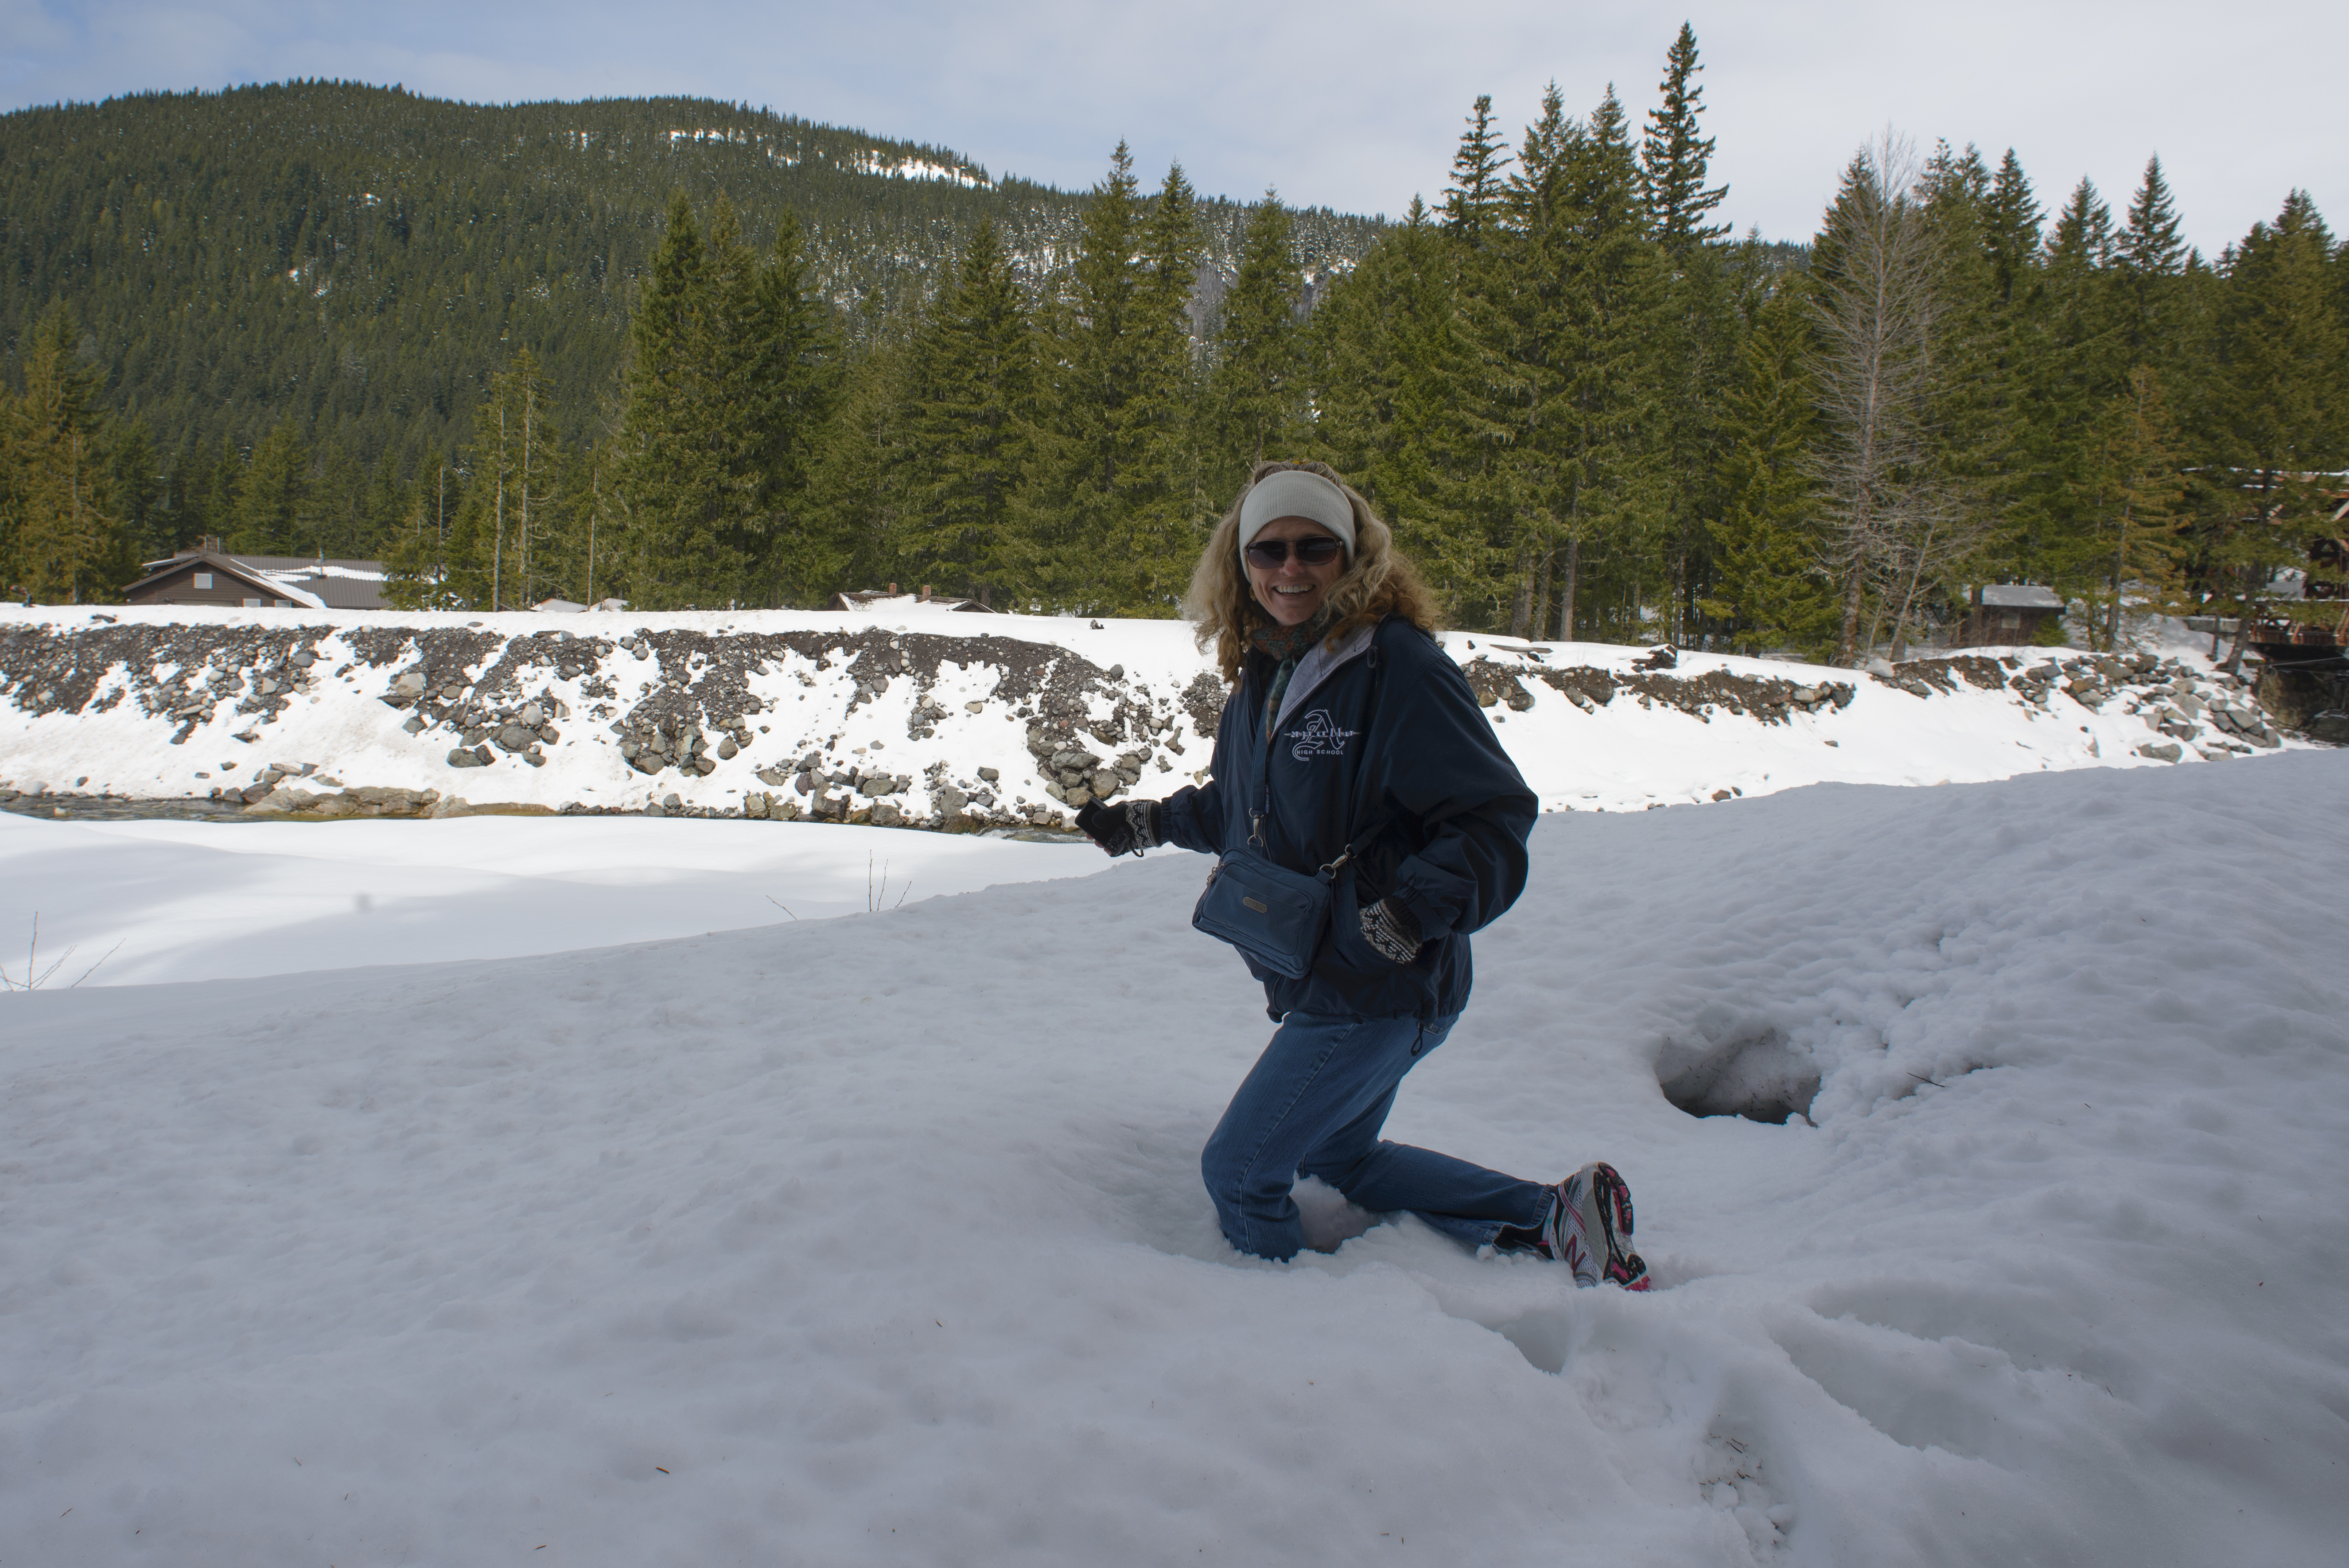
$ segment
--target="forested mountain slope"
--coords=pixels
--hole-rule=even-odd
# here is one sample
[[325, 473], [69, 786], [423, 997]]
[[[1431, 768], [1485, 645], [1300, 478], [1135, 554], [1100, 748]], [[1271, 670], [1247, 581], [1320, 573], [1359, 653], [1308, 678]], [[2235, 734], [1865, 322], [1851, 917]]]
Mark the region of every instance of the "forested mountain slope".
[[[786, 206], [798, 214], [818, 290], [843, 310], [905, 308], [951, 261], [978, 221], [992, 219], [1030, 288], [1071, 256], [1081, 196], [990, 172], [955, 152], [815, 124], [763, 109], [686, 98], [485, 106], [434, 100], [395, 88], [323, 81], [130, 98], [0, 115], [0, 339], [15, 382], [24, 338], [53, 301], [69, 306], [107, 407], [144, 421], [165, 459], [193, 445], [254, 444], [292, 412], [304, 440], [329, 439], [367, 467], [388, 452], [401, 466], [460, 441], [490, 375], [521, 348], [533, 350], [567, 417], [589, 420], [610, 391], [637, 278], [657, 242], [669, 197], [680, 190], [700, 209], [724, 192], [740, 214], [746, 241], [763, 248]], [[1298, 262], [1308, 273], [1349, 265], [1382, 228], [1377, 220], [1309, 210], [1291, 213]], [[1247, 209], [1226, 200], [1197, 206], [1209, 264], [1232, 271]]]

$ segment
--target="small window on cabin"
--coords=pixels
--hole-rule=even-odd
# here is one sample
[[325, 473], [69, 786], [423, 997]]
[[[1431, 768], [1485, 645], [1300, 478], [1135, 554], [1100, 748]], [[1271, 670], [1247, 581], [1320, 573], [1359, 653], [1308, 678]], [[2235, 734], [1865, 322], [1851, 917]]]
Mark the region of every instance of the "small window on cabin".
[[274, 607], [291, 607], [291, 601], [282, 598], [278, 598], [274, 601]]
[[214, 587], [213, 573], [198, 573], [193, 576], [193, 587], [198, 589], [211, 589]]
[[241, 601], [243, 607], [261, 607], [262, 600], [257, 597], [247, 597]]

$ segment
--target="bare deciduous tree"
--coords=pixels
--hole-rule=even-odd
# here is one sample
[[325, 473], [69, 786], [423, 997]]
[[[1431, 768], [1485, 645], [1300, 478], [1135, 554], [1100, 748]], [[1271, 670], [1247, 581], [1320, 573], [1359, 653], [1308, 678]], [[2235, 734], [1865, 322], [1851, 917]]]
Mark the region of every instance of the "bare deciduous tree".
[[1818, 388], [1823, 435], [1809, 460], [1826, 527], [1822, 548], [1842, 599], [1836, 659], [1853, 664], [1889, 621], [1896, 645], [1903, 645], [1935, 586], [1980, 545], [1982, 529], [1958, 488], [1940, 472], [1932, 438], [1940, 374], [1933, 350], [1943, 287], [1942, 250], [1916, 192], [1918, 167], [1909, 145], [1888, 133], [1856, 155], [1827, 222], [1815, 263], [1813, 376]]

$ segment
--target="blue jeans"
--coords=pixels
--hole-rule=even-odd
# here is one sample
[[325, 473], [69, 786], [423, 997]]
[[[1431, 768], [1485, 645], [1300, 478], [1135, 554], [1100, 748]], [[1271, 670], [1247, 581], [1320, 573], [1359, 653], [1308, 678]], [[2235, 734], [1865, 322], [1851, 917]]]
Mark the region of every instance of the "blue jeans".
[[1408, 1210], [1474, 1247], [1491, 1242], [1504, 1227], [1537, 1228], [1547, 1215], [1555, 1189], [1545, 1184], [1516, 1179], [1441, 1154], [1382, 1140], [1378, 1137], [1403, 1075], [1448, 1035], [1457, 1013], [1423, 1023], [1415, 1018], [1364, 1019], [1289, 1012], [1241, 1085], [1202, 1152], [1202, 1170], [1225, 1236], [1242, 1252], [1276, 1260], [1291, 1259], [1303, 1244], [1302, 1227], [1291, 1190], [1299, 1173], [1318, 1178], [1368, 1210]]

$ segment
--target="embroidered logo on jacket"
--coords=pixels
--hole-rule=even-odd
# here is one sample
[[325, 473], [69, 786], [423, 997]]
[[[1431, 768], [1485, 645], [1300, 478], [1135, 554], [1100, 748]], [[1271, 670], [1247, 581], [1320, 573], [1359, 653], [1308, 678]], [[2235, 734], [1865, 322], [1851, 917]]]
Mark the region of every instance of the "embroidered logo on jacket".
[[1346, 742], [1359, 734], [1358, 731], [1339, 729], [1327, 710], [1316, 710], [1305, 714], [1299, 727], [1286, 732], [1287, 737], [1298, 742], [1292, 747], [1292, 755], [1301, 762], [1318, 756], [1341, 756]]

